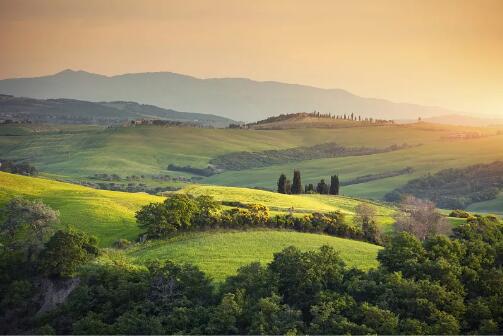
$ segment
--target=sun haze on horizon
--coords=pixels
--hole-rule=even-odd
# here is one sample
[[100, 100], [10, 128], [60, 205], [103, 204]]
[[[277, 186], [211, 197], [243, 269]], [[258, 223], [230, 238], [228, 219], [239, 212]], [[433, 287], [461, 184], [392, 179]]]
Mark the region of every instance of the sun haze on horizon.
[[51, 74], [69, 68], [109, 75], [136, 72], [169, 71], [201, 77], [244, 77], [259, 80], [271, 80], [330, 88], [341, 88], [362, 96], [384, 98], [396, 101], [440, 106], [481, 116], [503, 117], [503, 1], [493, 0], [471, 1], [294, 1], [255, 1], [251, 2], [224, 0], [216, 1], [96, 1], [24, 0], [16, 1], [0, 0], [0, 78], [27, 77]]

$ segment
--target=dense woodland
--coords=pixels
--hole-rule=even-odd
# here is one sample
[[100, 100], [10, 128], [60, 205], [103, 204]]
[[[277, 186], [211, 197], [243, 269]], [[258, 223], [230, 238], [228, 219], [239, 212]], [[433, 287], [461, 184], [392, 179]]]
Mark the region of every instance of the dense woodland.
[[436, 203], [440, 207], [454, 209], [463, 209], [467, 206], [473, 203], [494, 199], [503, 188], [503, 162], [499, 161], [488, 164], [480, 164], [458, 169], [446, 169], [432, 175], [430, 174], [410, 181], [403, 186], [393, 191], [386, 195], [385, 199], [389, 201], [399, 201], [402, 196], [410, 194], [420, 198], [429, 199]]
[[[92, 261], [101, 253], [96, 247], [96, 239], [71, 229], [51, 230], [59, 214], [42, 203], [15, 199], [3, 209], [1, 231], [2, 242], [0, 260], [0, 333], [83, 334], [399, 334], [501, 334], [503, 330], [503, 226], [496, 217], [474, 217], [452, 230], [449, 236], [431, 232], [422, 237], [407, 231], [407, 225], [390, 235], [385, 247], [378, 255], [380, 266], [367, 272], [348, 268], [333, 249], [324, 246], [317, 251], [303, 252], [291, 246], [276, 254], [269, 265], [253, 263], [244, 267], [219, 285], [193, 266], [175, 264], [169, 261], [155, 261], [141, 267], [122, 261], [107, 263]], [[407, 222], [417, 217], [430, 222], [430, 218], [418, 209], [428, 209], [430, 205], [416, 200], [403, 206], [409, 213]], [[180, 196], [172, 199], [165, 206], [174, 218], [188, 210], [190, 202]], [[196, 220], [203, 211], [197, 211], [192, 219]], [[180, 215], [180, 225], [189, 224]]]

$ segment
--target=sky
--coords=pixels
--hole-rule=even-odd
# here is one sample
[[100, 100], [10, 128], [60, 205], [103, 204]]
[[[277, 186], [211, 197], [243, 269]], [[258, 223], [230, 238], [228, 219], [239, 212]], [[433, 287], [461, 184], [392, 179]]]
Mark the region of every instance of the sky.
[[202, 0], [198, 1], [126, 0], [52, 0], [0, 0], [0, 78], [29, 77], [51, 74], [68, 68], [109, 75], [126, 73], [167, 71], [181, 73], [203, 78], [216, 77], [243, 77], [259, 80], [270, 80], [310, 85], [325, 88], [340, 88], [362, 96], [390, 99], [394, 101], [440, 106], [480, 116], [503, 117], [503, 0], [423, 0], [419, 1], [361, 0], [348, 1], [296, 0]]

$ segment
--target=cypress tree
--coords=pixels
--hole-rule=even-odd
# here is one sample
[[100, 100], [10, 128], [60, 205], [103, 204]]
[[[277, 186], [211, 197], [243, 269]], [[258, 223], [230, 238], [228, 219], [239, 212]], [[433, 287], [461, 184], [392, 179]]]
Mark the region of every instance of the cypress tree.
[[291, 193], [294, 194], [301, 194], [302, 192], [302, 187], [301, 180], [300, 171], [296, 170], [294, 170], [293, 181], [291, 188]]
[[279, 178], [277, 186], [278, 186], [278, 193], [286, 194], [286, 176], [283, 174], [281, 174]]
[[287, 194], [291, 194], [291, 184], [290, 180], [286, 180], [285, 187], [285, 193]]
[[339, 195], [340, 184], [339, 179], [337, 175], [333, 175], [332, 177], [331, 175], [331, 182], [330, 187], [329, 194], [334, 195]]

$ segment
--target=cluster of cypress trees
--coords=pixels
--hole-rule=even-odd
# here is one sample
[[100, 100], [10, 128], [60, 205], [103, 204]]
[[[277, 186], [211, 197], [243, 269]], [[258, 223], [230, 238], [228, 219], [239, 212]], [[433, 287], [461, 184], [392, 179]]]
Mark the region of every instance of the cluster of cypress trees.
[[287, 179], [286, 175], [282, 173], [278, 179], [277, 188], [278, 193], [287, 194], [315, 193], [323, 194], [338, 195], [340, 190], [340, 184], [339, 180], [338, 175], [331, 176], [330, 184], [327, 184], [324, 179], [321, 179], [319, 183], [315, 186], [312, 184], [306, 184], [304, 188], [302, 188], [301, 175], [299, 170], [294, 170], [293, 178], [293, 182]]

